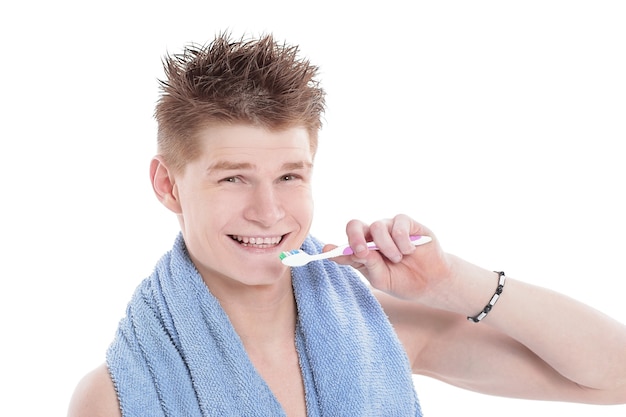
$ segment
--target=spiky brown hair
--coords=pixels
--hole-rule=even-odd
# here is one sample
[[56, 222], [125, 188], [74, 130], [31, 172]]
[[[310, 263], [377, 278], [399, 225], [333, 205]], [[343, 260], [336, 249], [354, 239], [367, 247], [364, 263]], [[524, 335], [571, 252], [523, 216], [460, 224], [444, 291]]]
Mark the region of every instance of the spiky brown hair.
[[317, 79], [318, 67], [311, 65], [309, 61], [300, 58], [298, 47], [276, 42], [272, 35], [264, 35], [256, 39], [241, 39], [233, 41], [228, 33], [221, 33], [210, 43], [205, 45], [189, 44], [181, 54], [166, 55], [163, 60], [165, 79], [159, 80], [161, 92], [154, 114], [158, 124], [158, 151], [172, 169], [179, 171], [197, 155], [197, 141], [195, 137], [200, 130], [213, 124], [245, 123], [273, 130], [279, 130], [292, 127], [305, 127], [309, 133], [313, 154], [317, 147], [317, 138], [325, 105], [324, 94]]

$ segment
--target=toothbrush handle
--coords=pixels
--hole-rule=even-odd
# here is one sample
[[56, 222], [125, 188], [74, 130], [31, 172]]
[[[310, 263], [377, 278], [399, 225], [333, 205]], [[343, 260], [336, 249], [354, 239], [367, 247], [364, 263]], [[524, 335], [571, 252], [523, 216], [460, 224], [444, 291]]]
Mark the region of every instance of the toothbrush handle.
[[[415, 235], [411, 235], [410, 238], [411, 241], [415, 246], [427, 243], [432, 240], [430, 237], [426, 236]], [[350, 255], [354, 253], [352, 249], [349, 245], [345, 245], [341, 255]], [[380, 248], [373, 242], [367, 242], [367, 247], [371, 250], [379, 250]]]

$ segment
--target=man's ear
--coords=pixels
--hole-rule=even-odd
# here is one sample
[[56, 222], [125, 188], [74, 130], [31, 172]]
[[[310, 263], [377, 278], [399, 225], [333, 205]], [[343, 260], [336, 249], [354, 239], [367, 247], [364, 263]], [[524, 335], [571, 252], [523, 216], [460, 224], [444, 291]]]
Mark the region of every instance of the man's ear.
[[158, 199], [163, 205], [176, 214], [181, 214], [182, 211], [173, 174], [166, 165], [162, 157], [157, 155], [152, 160], [150, 166], [150, 177], [153, 189]]

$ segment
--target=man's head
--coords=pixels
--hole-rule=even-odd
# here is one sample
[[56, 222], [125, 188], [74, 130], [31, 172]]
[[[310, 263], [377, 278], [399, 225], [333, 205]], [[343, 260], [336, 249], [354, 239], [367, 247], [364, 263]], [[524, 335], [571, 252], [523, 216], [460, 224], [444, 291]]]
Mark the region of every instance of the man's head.
[[303, 127], [309, 132], [312, 155], [316, 152], [318, 131], [321, 126], [321, 116], [324, 110], [324, 91], [319, 87], [317, 79], [318, 68], [299, 57], [297, 47], [277, 43], [270, 34], [254, 40], [231, 40], [228, 34], [221, 34], [211, 43], [203, 46], [193, 45], [187, 46], [181, 54], [169, 55], [164, 58], [165, 79], [160, 81], [162, 93], [156, 107], [155, 116], [158, 123], [158, 152], [172, 171], [181, 172], [186, 164], [198, 155], [197, 135], [202, 129], [214, 125], [248, 124], [254, 126], [277, 131], [295, 127]]

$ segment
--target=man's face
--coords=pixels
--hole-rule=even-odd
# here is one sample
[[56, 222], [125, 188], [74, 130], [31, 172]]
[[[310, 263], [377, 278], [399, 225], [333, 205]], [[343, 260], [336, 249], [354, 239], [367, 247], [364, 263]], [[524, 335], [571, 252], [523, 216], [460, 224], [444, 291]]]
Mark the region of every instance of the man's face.
[[210, 126], [199, 133], [200, 155], [187, 165], [183, 173], [175, 176], [173, 192], [178, 198], [180, 206], [179, 219], [187, 247], [193, 261], [207, 283], [216, 280], [225, 284], [265, 285], [274, 283], [289, 276], [289, 269], [280, 263], [279, 254], [283, 251], [299, 248], [309, 231], [313, 214], [311, 182], [313, 157], [309, 145], [309, 136], [305, 128], [294, 128], [276, 132], [246, 125]]

